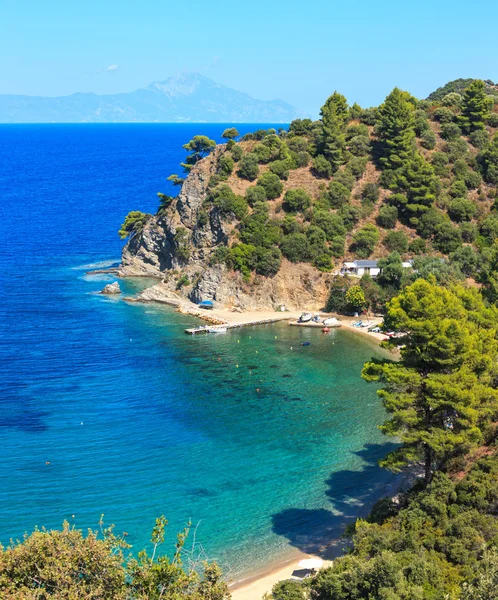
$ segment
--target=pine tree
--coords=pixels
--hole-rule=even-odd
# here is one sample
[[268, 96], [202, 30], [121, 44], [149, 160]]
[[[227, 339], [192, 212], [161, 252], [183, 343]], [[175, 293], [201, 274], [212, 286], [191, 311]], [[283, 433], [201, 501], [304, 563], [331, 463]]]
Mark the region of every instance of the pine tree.
[[461, 114], [458, 118], [458, 123], [464, 132], [469, 133], [476, 130], [485, 128], [485, 122], [488, 116], [489, 110], [488, 98], [485, 92], [485, 83], [481, 80], [474, 80], [471, 84], [464, 92], [462, 103], [462, 109]]
[[458, 285], [448, 289], [440, 287], [433, 281], [418, 280], [388, 303], [385, 323], [388, 328], [408, 333], [395, 343], [403, 343], [400, 362], [385, 360], [366, 363], [362, 375], [368, 381], [380, 381], [384, 386], [378, 393], [391, 416], [380, 428], [385, 434], [399, 439], [402, 445], [386, 457], [382, 464], [395, 471], [422, 458], [425, 465], [425, 480], [429, 483], [435, 470], [441, 468], [449, 458], [467, 451], [482, 441], [483, 431], [498, 414], [498, 392], [495, 388], [495, 381], [498, 374], [498, 343], [497, 339], [498, 311], [497, 307], [487, 307], [477, 290]]
[[380, 163], [384, 169], [397, 169], [410, 157], [414, 150], [415, 133], [414, 128], [414, 106], [410, 94], [395, 87], [380, 107], [376, 130], [381, 146], [381, 154]]
[[498, 185], [498, 131], [494, 136], [488, 147], [477, 157], [485, 180], [491, 184]]
[[399, 207], [405, 218], [411, 226], [417, 226], [420, 216], [432, 206], [436, 198], [437, 182], [432, 165], [418, 152], [414, 151], [410, 157], [405, 159], [401, 166], [394, 172], [392, 182], [390, 186], [393, 190], [401, 194], [400, 199]]
[[349, 112], [346, 98], [335, 91], [327, 100], [321, 109], [322, 127], [321, 151], [332, 166], [333, 172], [337, 171], [340, 165], [344, 162], [343, 157], [344, 149], [346, 144], [345, 133], [346, 126], [349, 118]]

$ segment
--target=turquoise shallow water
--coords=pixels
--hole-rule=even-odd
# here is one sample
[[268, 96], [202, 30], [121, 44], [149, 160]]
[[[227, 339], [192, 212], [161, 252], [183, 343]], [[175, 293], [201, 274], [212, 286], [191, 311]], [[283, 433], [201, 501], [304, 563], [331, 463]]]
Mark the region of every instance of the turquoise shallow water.
[[[185, 336], [183, 330], [197, 321], [162, 307], [129, 304], [94, 294], [111, 278], [85, 276], [86, 265], [119, 257], [120, 242], [115, 237], [116, 225], [131, 207], [147, 207], [139, 195], [162, 189], [161, 174], [170, 172], [181, 157], [169, 149], [191, 134], [163, 126], [72, 128], [0, 128], [0, 143], [3, 235], [0, 242], [0, 284], [2, 288], [0, 352], [0, 443], [2, 447], [0, 505], [0, 541], [5, 542], [38, 525], [59, 526], [64, 518], [81, 527], [96, 526], [101, 513], [138, 548], [146, 544], [155, 517], [164, 514], [170, 521], [168, 544], [189, 519], [198, 526], [197, 537], [210, 557], [219, 559], [235, 578], [298, 550], [316, 551], [326, 539], [338, 535], [348, 517], [353, 518], [393, 478], [374, 464], [389, 448], [377, 428], [384, 415], [374, 389], [360, 379], [361, 366], [376, 350], [351, 332], [336, 330], [329, 334], [279, 324], [232, 331], [225, 335]], [[123, 281], [125, 292], [131, 294], [147, 282]], [[312, 341], [309, 347], [298, 346], [302, 340]]]

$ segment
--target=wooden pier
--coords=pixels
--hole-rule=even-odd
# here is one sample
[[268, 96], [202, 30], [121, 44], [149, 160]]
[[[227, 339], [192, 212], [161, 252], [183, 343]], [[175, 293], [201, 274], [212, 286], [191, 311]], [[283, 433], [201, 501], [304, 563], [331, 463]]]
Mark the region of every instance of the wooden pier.
[[185, 333], [190, 335], [194, 335], [200, 333], [209, 333], [208, 328], [210, 327], [219, 325], [228, 329], [235, 329], [249, 326], [269, 324], [281, 321], [288, 320], [289, 316], [285, 316], [277, 316], [273, 318], [260, 320], [256, 320], [247, 322], [232, 323], [224, 322], [219, 322], [214, 325], [213, 324], [205, 326], [190, 328], [185, 329]]
[[291, 326], [305, 327], [318, 328], [322, 328], [326, 327], [331, 329], [334, 328], [340, 327], [342, 324], [339, 322], [329, 325], [325, 325], [322, 321], [321, 323], [311, 322], [312, 321], [304, 322], [292, 321], [288, 324]]

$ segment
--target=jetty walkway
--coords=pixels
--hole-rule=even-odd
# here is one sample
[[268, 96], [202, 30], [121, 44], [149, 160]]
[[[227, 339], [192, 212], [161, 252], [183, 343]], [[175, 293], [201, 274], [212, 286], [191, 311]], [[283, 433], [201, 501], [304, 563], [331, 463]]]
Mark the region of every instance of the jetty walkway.
[[[225, 327], [228, 329], [235, 329], [244, 327], [249, 326], [269, 324], [276, 322], [289, 320], [289, 316], [284, 314], [270, 318], [260, 319], [246, 320], [238, 322], [233, 322], [231, 323], [218, 320], [217, 325]], [[185, 329], [185, 333], [192, 335], [200, 333], [208, 333], [208, 326], [202, 326], [198, 327], [190, 328]]]

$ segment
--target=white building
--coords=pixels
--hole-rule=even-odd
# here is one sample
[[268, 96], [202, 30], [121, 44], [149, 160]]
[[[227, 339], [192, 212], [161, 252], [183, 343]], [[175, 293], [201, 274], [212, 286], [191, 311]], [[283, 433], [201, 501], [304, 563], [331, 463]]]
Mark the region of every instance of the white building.
[[[356, 260], [351, 262], [344, 262], [340, 272], [341, 275], [346, 275], [354, 277], [361, 277], [366, 274], [370, 275], [372, 277], [376, 277], [381, 273], [381, 269], [378, 265], [378, 260]], [[412, 268], [412, 261], [407, 261], [402, 263], [403, 268]]]

